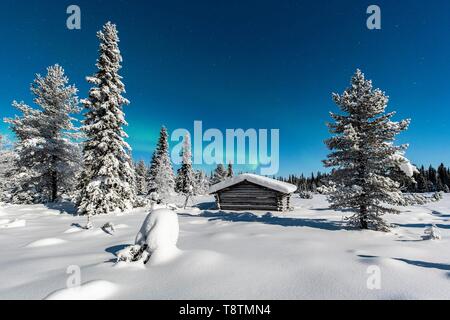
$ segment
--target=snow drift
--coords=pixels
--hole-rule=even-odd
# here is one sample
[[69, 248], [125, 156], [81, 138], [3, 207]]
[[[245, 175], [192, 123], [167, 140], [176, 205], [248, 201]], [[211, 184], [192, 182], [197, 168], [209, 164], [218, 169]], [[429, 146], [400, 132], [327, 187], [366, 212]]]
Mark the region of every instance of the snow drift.
[[123, 250], [118, 253], [118, 261], [141, 261], [145, 263], [156, 264], [162, 263], [172, 259], [179, 251], [176, 245], [179, 237], [179, 226], [178, 217], [176, 213], [168, 209], [158, 209], [153, 211], [147, 216], [138, 233], [135, 240], [135, 245], [129, 247]]
[[45, 300], [101, 300], [109, 298], [112, 295], [118, 290], [117, 285], [108, 281], [102, 280], [95, 280], [97, 281], [92, 281], [77, 287], [61, 289], [52, 293], [45, 298]]

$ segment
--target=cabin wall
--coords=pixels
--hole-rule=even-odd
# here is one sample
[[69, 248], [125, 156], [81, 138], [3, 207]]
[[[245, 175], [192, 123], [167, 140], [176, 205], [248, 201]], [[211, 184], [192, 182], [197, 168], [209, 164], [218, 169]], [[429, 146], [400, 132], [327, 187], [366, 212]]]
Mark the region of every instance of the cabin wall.
[[249, 210], [286, 211], [289, 207], [289, 200], [290, 196], [255, 184], [245, 181], [243, 182], [225, 189], [221, 190], [215, 194], [218, 208], [222, 210], [236, 210], [240, 211]]

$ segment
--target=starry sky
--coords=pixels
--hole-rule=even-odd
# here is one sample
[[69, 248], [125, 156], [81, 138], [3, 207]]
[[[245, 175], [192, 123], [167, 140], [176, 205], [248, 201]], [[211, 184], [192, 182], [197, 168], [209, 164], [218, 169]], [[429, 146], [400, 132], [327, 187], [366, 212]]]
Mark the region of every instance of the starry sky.
[[[193, 129], [194, 120], [202, 120], [204, 129], [217, 128], [224, 131], [231, 128], [280, 129], [280, 175], [323, 170], [321, 161], [328, 154], [323, 142], [329, 135], [325, 123], [330, 120], [328, 112], [337, 110], [331, 99], [331, 92], [341, 93], [348, 85], [351, 76], [358, 67], [380, 88], [390, 96], [388, 111], [397, 110], [396, 119], [412, 118], [410, 129], [399, 137], [399, 143], [409, 143], [408, 159], [417, 164], [450, 163], [450, 2], [446, 0], [370, 1], [361, 0], [279, 1], [217, 1], [89, 0], [62, 1], [48, 0], [2, 0], [0, 6], [0, 118], [14, 116], [15, 111], [10, 105], [14, 99], [32, 103], [29, 87], [36, 73], [44, 73], [47, 66], [58, 63], [64, 67], [70, 79], [80, 90], [79, 97], [86, 97], [89, 87], [84, 77], [94, 73], [98, 46], [96, 33], [107, 20], [117, 24], [121, 40], [120, 46], [124, 60], [122, 73], [131, 105], [125, 108], [129, 125], [126, 129], [135, 159], [149, 160], [156, 143], [160, 126], [165, 124], [170, 132], [178, 128]], [[368, 30], [366, 26], [366, 9], [372, 3], [381, 7], [382, 30]], [[81, 7], [81, 30], [66, 29], [66, 9], [72, 3]], [[6, 124], [0, 123], [0, 133], [9, 133]]]

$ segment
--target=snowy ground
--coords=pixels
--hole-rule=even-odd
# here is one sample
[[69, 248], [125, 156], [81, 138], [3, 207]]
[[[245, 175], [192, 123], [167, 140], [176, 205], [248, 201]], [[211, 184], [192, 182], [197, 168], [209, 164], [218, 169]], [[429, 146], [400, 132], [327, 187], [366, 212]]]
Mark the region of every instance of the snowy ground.
[[[275, 213], [272, 217], [263, 212], [227, 213], [208, 210], [212, 205], [212, 198], [206, 197], [195, 199], [200, 209], [179, 210], [180, 230], [179, 253], [165, 263], [143, 266], [124, 264], [115, 265], [116, 253], [134, 241], [135, 236], [146, 216], [146, 209], [139, 209], [124, 215], [114, 215], [94, 218], [95, 230], [81, 230], [76, 224], [85, 225], [85, 218], [72, 215], [70, 206], [50, 208], [41, 205], [29, 206], [0, 206], [0, 299], [84, 298], [89, 299], [332, 299], [450, 299], [450, 196], [446, 195], [442, 201], [421, 206], [404, 208], [400, 216], [390, 216], [389, 220], [399, 225], [390, 233], [348, 230], [342, 224], [342, 214], [328, 209], [328, 204], [322, 195], [311, 200], [293, 199], [296, 210], [286, 214]], [[82, 287], [75, 289], [66, 289], [68, 266], [80, 266]], [[372, 265], [379, 266], [381, 273], [381, 290], [367, 289], [368, 268]], [[442, 235], [441, 241], [422, 240], [423, 230], [432, 223], [436, 223]], [[98, 228], [110, 220], [116, 227], [116, 231], [112, 236]]]

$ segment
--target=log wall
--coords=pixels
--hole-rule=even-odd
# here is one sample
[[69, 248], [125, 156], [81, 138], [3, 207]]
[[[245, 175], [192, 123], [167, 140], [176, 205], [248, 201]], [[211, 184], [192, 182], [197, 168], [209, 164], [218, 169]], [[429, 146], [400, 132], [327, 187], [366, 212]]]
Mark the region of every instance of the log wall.
[[218, 208], [222, 210], [235, 210], [239, 211], [246, 210], [257, 210], [280, 211], [285, 211], [289, 209], [289, 203], [290, 195], [281, 193], [277, 191], [251, 183], [246, 181], [240, 183], [218, 191], [215, 195]]

